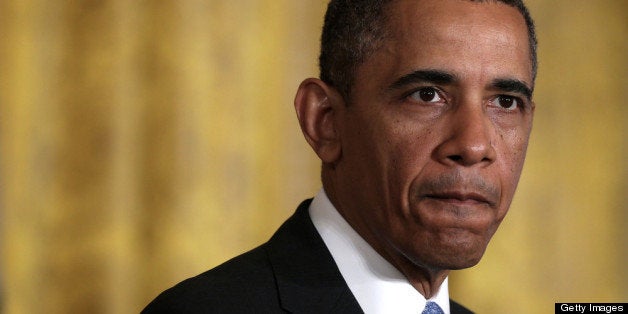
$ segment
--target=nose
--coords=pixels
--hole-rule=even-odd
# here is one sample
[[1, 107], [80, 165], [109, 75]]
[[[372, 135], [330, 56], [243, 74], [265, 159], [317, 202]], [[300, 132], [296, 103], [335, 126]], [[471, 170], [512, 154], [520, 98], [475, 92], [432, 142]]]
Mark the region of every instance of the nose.
[[445, 139], [437, 148], [435, 152], [438, 161], [448, 166], [452, 166], [459, 165], [469, 167], [479, 164], [485, 166], [492, 164], [496, 158], [496, 152], [493, 143], [494, 129], [491, 121], [485, 113], [482, 107], [477, 105], [473, 106], [461, 106], [454, 110], [446, 121], [444, 129]]

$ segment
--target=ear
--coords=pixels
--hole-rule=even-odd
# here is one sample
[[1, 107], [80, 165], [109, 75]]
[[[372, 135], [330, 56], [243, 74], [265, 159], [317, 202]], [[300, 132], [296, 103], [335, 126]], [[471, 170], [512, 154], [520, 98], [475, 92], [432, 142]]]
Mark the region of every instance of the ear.
[[336, 122], [339, 106], [344, 106], [343, 99], [336, 90], [319, 79], [309, 78], [302, 82], [299, 87], [294, 102], [295, 107], [300, 126], [306, 140], [315, 152], [324, 163], [334, 163], [340, 158], [342, 149]]

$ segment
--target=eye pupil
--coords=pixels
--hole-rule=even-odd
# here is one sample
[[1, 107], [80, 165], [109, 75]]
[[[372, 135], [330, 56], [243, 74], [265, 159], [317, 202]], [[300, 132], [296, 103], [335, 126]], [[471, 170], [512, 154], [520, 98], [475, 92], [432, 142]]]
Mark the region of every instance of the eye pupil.
[[512, 107], [513, 103], [514, 103], [514, 99], [511, 97], [500, 97], [500, 105], [505, 108], [509, 108]]
[[427, 89], [427, 88], [419, 91], [419, 95], [420, 99], [427, 102], [428, 101], [432, 101], [436, 95], [436, 91], [433, 89]]

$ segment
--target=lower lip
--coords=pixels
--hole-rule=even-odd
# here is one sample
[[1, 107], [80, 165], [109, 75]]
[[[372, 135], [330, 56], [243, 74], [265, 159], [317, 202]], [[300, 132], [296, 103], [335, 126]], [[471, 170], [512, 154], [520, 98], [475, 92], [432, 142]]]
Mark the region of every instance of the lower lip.
[[454, 205], [465, 206], [475, 206], [484, 205], [488, 206], [489, 204], [486, 202], [470, 199], [462, 200], [454, 198], [440, 198], [427, 196], [426, 199], [438, 202], [443, 203]]
[[482, 228], [494, 218], [493, 215], [494, 211], [488, 203], [472, 199], [462, 200], [454, 198], [447, 198], [425, 197], [423, 205], [419, 205], [419, 214], [422, 220], [441, 226], [452, 226], [475, 229], [476, 228]]

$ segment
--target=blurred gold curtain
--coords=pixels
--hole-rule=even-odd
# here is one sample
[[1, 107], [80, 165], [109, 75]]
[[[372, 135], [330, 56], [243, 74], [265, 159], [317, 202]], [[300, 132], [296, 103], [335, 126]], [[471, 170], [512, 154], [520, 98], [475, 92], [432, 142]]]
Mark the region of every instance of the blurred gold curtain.
[[317, 190], [318, 163], [301, 137], [292, 107], [292, 96], [302, 77], [315, 75], [317, 37], [323, 6], [322, 2], [285, 0], [191, 1], [129, 1], [125, 0], [79, 1], [12, 0], [0, 2], [0, 49], [2, 189], [2, 301], [5, 313], [136, 313], [159, 291], [187, 276], [193, 275], [265, 239], [293, 209], [296, 203]]
[[[160, 291], [189, 276], [194, 275], [266, 240], [302, 199], [313, 195], [319, 186], [318, 162], [301, 136], [292, 107], [292, 97], [301, 79], [315, 75], [318, 40], [325, 0], [165, 0], [143, 1], [111, 0], [0, 0], [0, 304], [2, 313], [136, 313]], [[481, 313], [549, 313], [557, 301], [625, 301], [628, 294], [626, 231], [626, 146], [627, 2], [620, 0], [580, 0], [544, 1], [528, 1], [537, 21], [541, 44], [535, 128], [527, 164], [513, 208], [479, 266], [452, 275], [452, 296]]]

